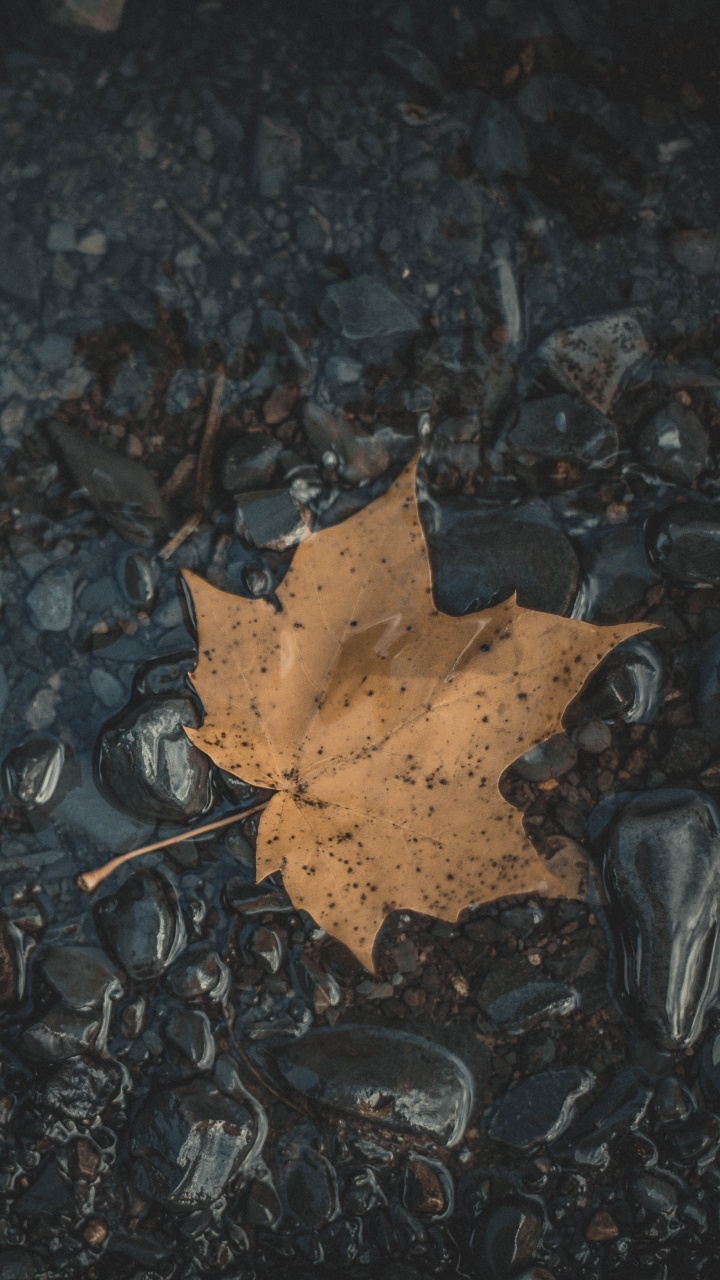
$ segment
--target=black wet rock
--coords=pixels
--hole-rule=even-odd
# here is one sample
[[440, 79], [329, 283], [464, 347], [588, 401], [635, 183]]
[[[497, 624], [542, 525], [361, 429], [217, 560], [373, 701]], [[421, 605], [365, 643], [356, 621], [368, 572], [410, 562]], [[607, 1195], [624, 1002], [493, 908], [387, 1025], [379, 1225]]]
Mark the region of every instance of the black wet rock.
[[441, 1220], [451, 1215], [454, 1204], [454, 1188], [452, 1176], [449, 1170], [438, 1161], [410, 1152], [406, 1161], [403, 1174], [403, 1203], [409, 1212], [427, 1217], [432, 1221]]
[[645, 1072], [635, 1067], [629, 1066], [620, 1068], [601, 1095], [565, 1133], [556, 1149], [556, 1154], [561, 1158], [568, 1156], [579, 1163], [604, 1167], [608, 1159], [607, 1145], [636, 1127], [644, 1117], [653, 1096], [653, 1086]]
[[636, 1207], [643, 1209], [647, 1214], [654, 1216], [673, 1213], [677, 1206], [677, 1192], [671, 1181], [655, 1173], [644, 1172], [629, 1179], [627, 1189], [628, 1197]]
[[71, 1010], [58, 1003], [52, 1006], [38, 1017], [35, 1021], [24, 1029], [19, 1039], [19, 1048], [22, 1055], [33, 1062], [42, 1063], [57, 1062], [83, 1054], [93, 1047], [102, 1048], [100, 1041], [102, 1022], [99, 1013]]
[[697, 718], [705, 736], [715, 746], [720, 745], [720, 633], [710, 637], [702, 647], [698, 656], [698, 679], [696, 703]]
[[240, 493], [269, 488], [274, 478], [283, 446], [270, 435], [255, 433], [244, 435], [232, 443], [225, 457], [222, 467], [221, 478], [224, 489], [231, 493]]
[[470, 1241], [470, 1253], [477, 1275], [493, 1280], [504, 1280], [517, 1273], [518, 1268], [530, 1263], [540, 1244], [543, 1236], [543, 1221], [536, 1207], [528, 1203], [506, 1203], [486, 1208], [481, 1214], [473, 1230]]
[[302, 541], [308, 535], [310, 515], [308, 511], [295, 498], [290, 488], [279, 488], [272, 490], [258, 490], [242, 495], [235, 511], [235, 529], [238, 536], [254, 547], [278, 551], [286, 550]]
[[667, 480], [680, 484], [690, 485], [698, 477], [707, 462], [709, 443], [709, 437], [697, 415], [690, 409], [675, 401], [671, 402], [656, 414], [640, 433], [637, 446], [639, 458]]
[[638, 522], [629, 521], [610, 529], [604, 528], [599, 536], [586, 544], [583, 549], [583, 576], [573, 610], [573, 617], [589, 622], [599, 616], [609, 621], [625, 616], [628, 611], [643, 603], [647, 590], [659, 581], [659, 574], [649, 563], [646, 551], [644, 525]]
[[273, 1229], [280, 1220], [283, 1210], [279, 1195], [268, 1170], [264, 1176], [255, 1178], [252, 1183], [243, 1208], [243, 1221], [253, 1226], [262, 1227]]
[[[579, 570], [575, 551], [563, 532], [547, 521], [533, 521], [520, 505], [516, 508], [504, 508], [462, 521], [439, 536], [429, 532], [428, 537], [436, 603], [441, 612], [456, 615], [487, 608], [506, 599], [516, 590], [520, 606], [562, 615], [568, 612], [576, 593]], [[533, 503], [533, 514], [541, 509]]]
[[139, 463], [119, 453], [106, 449], [64, 422], [52, 421], [46, 428], [51, 440], [58, 448], [77, 485], [85, 489], [90, 502], [116, 532], [130, 542], [148, 546], [168, 532], [171, 526], [171, 517], [149, 472]]
[[720, 1146], [720, 1119], [710, 1111], [703, 1109], [698, 1109], [683, 1119], [669, 1123], [663, 1127], [659, 1135], [659, 1140], [663, 1150], [670, 1159], [684, 1166], [691, 1165], [702, 1157], [707, 1158], [710, 1152], [714, 1153]]
[[334, 1168], [327, 1158], [308, 1145], [293, 1151], [286, 1160], [282, 1160], [283, 1169], [280, 1185], [280, 1194], [285, 1212], [297, 1223], [309, 1230], [316, 1231], [332, 1220], [339, 1213], [338, 1181]]
[[368, 1167], [354, 1168], [347, 1176], [342, 1195], [342, 1208], [346, 1214], [363, 1216], [379, 1204], [386, 1204], [386, 1199], [376, 1175], [372, 1168]]
[[19, 928], [9, 920], [0, 918], [0, 1008], [12, 1004], [20, 1000], [24, 994], [26, 973], [26, 950], [22, 934]]
[[404, 40], [395, 38], [389, 38], [383, 42], [382, 52], [389, 61], [406, 73], [415, 83], [429, 89], [440, 98], [443, 94], [443, 84], [435, 64], [421, 50]]
[[31, 809], [48, 804], [56, 793], [65, 762], [66, 755], [64, 744], [51, 735], [34, 734], [10, 751], [3, 762], [2, 771], [2, 784], [6, 798], [24, 808]]
[[215, 1057], [215, 1045], [209, 1019], [204, 1012], [197, 1010], [182, 1011], [171, 1014], [164, 1026], [164, 1035], [167, 1042], [179, 1052], [181, 1056], [193, 1069], [201, 1071], [212, 1069]]
[[212, 1000], [221, 1001], [225, 999], [229, 989], [230, 975], [227, 967], [216, 952], [203, 943], [186, 950], [182, 956], [167, 973], [166, 980], [168, 986], [175, 995], [184, 1000], [197, 1000], [207, 997]]
[[577, 1009], [579, 1005], [579, 994], [575, 988], [567, 984], [548, 982], [530, 982], [495, 998], [486, 1005], [485, 1012], [502, 1033], [515, 1036], [524, 1033], [543, 1019], [562, 1017]]
[[152, 1093], [135, 1117], [131, 1131], [130, 1148], [133, 1160], [133, 1182], [140, 1195], [160, 1202], [170, 1208], [188, 1211], [212, 1202], [220, 1196], [231, 1178], [239, 1172], [254, 1143], [256, 1128], [255, 1118], [248, 1107], [222, 1093], [207, 1081], [197, 1079], [173, 1088]]
[[653, 1100], [652, 1112], [655, 1123], [661, 1125], [688, 1117], [695, 1109], [695, 1102], [690, 1090], [675, 1077], [671, 1075], [662, 1079], [657, 1086]]
[[241, 932], [239, 941], [250, 962], [255, 963], [267, 974], [277, 974], [283, 964], [287, 950], [287, 938], [283, 930], [259, 924], [246, 926]]
[[700, 1033], [705, 1015], [720, 991], [720, 948], [718, 944], [718, 917], [720, 913], [720, 821], [714, 803], [703, 793], [690, 790], [660, 789], [650, 792], [628, 793], [628, 800], [613, 812], [613, 801], [599, 805], [590, 820], [589, 833], [602, 844], [604, 880], [609, 900], [609, 914], [618, 955], [619, 997], [667, 1048], [691, 1045]]
[[208, 756], [191, 743], [182, 726], [199, 728], [201, 716], [195, 701], [191, 696], [157, 696], [144, 698], [131, 704], [104, 726], [98, 742], [98, 767], [103, 789], [120, 807], [138, 817], [184, 823], [206, 814], [216, 801], [216, 784], [214, 768]]
[[526, 177], [530, 169], [530, 160], [524, 130], [512, 108], [493, 99], [485, 109], [477, 125], [473, 142], [473, 162], [484, 178], [494, 180], [507, 174], [517, 177]]
[[655, 569], [673, 582], [689, 585], [720, 585], [720, 510], [715, 504], [694, 502], [682, 503], [678, 502], [649, 521], [647, 529], [647, 549], [650, 560]]
[[493, 1140], [524, 1150], [543, 1143], [554, 1142], [573, 1122], [576, 1101], [592, 1088], [594, 1079], [591, 1073], [574, 1066], [565, 1068], [556, 1068], [534, 1074], [512, 1086], [493, 1108], [487, 1127], [488, 1134]]
[[0, 1280], [34, 1280], [37, 1273], [32, 1255], [24, 1248], [11, 1248], [0, 1249]]
[[130, 977], [142, 981], [158, 977], [176, 958], [185, 945], [186, 933], [176, 892], [170, 881], [156, 871], [137, 871], [114, 893], [102, 899], [95, 907], [95, 918], [98, 931], [108, 951]]
[[513, 454], [522, 460], [568, 460], [586, 468], [605, 468], [613, 465], [618, 449], [618, 435], [613, 423], [584, 400], [566, 393], [526, 402], [521, 406], [517, 422], [507, 436], [507, 444]]
[[641, 636], [622, 642], [606, 660], [581, 701], [596, 715], [611, 722], [617, 715], [626, 724], [651, 724], [656, 717], [662, 701], [664, 671], [661, 657], [653, 642]]
[[326, 1012], [328, 1008], [336, 1007], [342, 1002], [342, 991], [335, 978], [310, 957], [302, 955], [293, 959], [290, 966], [293, 983], [303, 997], [311, 1002], [316, 1015], [320, 1015]]
[[36, 1087], [36, 1099], [38, 1107], [43, 1113], [57, 1114], [70, 1120], [87, 1122], [101, 1115], [109, 1105], [122, 1098], [130, 1087], [130, 1080], [126, 1071], [119, 1063], [78, 1056], [68, 1059], [52, 1071], [43, 1083]]
[[720, 1106], [720, 1032], [714, 1031], [708, 1038], [703, 1045], [699, 1055], [700, 1081], [700, 1087], [705, 1098], [712, 1106], [716, 1107]]
[[291, 900], [283, 888], [268, 878], [255, 883], [249, 883], [245, 880], [234, 877], [227, 881], [223, 889], [223, 900], [226, 910], [250, 917], [271, 913], [289, 914], [295, 909]]
[[319, 1104], [395, 1129], [426, 1134], [446, 1146], [455, 1146], [461, 1139], [473, 1105], [474, 1086], [468, 1069], [455, 1054], [428, 1040], [399, 1031], [372, 1026], [346, 1025], [309, 1031], [300, 1041], [279, 1047], [274, 1054], [277, 1069], [294, 1088]]
[[150, 609], [156, 598], [160, 574], [158, 563], [143, 551], [132, 551], [121, 557], [117, 567], [117, 574], [120, 585], [129, 602], [143, 609]]
[[86, 946], [65, 945], [51, 948], [43, 957], [40, 964], [41, 977], [68, 1008], [83, 1011], [101, 1008], [107, 1000], [115, 1000], [121, 996], [123, 989], [120, 975], [100, 949]]

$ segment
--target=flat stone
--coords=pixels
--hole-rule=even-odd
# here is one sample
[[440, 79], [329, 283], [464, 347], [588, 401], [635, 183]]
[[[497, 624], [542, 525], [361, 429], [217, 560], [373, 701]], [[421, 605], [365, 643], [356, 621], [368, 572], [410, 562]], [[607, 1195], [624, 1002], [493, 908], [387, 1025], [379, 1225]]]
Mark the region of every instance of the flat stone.
[[337, 332], [352, 342], [361, 342], [371, 339], [379, 339], [402, 335], [409, 336], [419, 328], [418, 320], [405, 304], [383, 283], [366, 275], [361, 275], [350, 281], [344, 281], [330, 286], [326, 289], [320, 308], [324, 319]]
[[654, 568], [672, 581], [687, 584], [720, 584], [720, 513], [714, 504], [689, 502], [675, 504], [648, 523], [646, 538], [648, 555]]
[[667, 406], [658, 412], [642, 430], [638, 439], [638, 453], [641, 459], [666, 479], [676, 483], [689, 485], [699, 476], [708, 461], [709, 437], [698, 417], [692, 410], [672, 400]]
[[668, 238], [668, 247], [676, 263], [684, 269], [700, 277], [718, 274], [720, 270], [720, 233], [715, 229], [702, 228], [698, 229], [673, 231]]
[[[461, 1141], [473, 1105], [474, 1087], [469, 1071], [461, 1060], [442, 1046], [408, 1033], [371, 1026], [348, 1026], [310, 1031], [299, 1041], [280, 1048], [274, 1057], [279, 1070], [293, 1087], [320, 1104], [397, 1130], [427, 1134], [448, 1148]], [[412, 1061], [412, 1070], [408, 1073], [407, 1063]]]
[[507, 174], [519, 177], [526, 177], [530, 170], [530, 159], [523, 127], [512, 109], [504, 104], [492, 100], [483, 113], [476, 128], [473, 146], [473, 159], [477, 168], [487, 179], [492, 180]]
[[545, 1019], [565, 1016], [579, 1007], [579, 995], [576, 989], [565, 984], [548, 982], [531, 982], [507, 992], [493, 1000], [486, 1007], [487, 1014], [503, 1033], [510, 1035], [519, 1035]]
[[549, 368], [564, 386], [582, 395], [603, 414], [607, 414], [625, 376], [649, 351], [649, 344], [636, 317], [630, 312], [617, 312], [565, 329], [558, 330], [545, 339], [536, 352], [536, 357]]
[[487, 1127], [488, 1134], [493, 1140], [524, 1150], [556, 1140], [573, 1121], [576, 1101], [590, 1090], [594, 1082], [592, 1074], [574, 1067], [552, 1069], [532, 1075], [512, 1086], [493, 1108]]
[[95, 907], [95, 918], [99, 934], [113, 957], [129, 976], [140, 981], [155, 979], [170, 966], [185, 946], [186, 933], [176, 893], [169, 880], [155, 871], [134, 872], [116, 892], [100, 900]]
[[26, 600], [32, 621], [38, 630], [58, 632], [66, 631], [71, 627], [73, 615], [75, 574], [71, 571], [63, 569], [50, 569], [37, 579], [28, 593]]
[[518, 420], [508, 435], [508, 445], [517, 456], [530, 455], [540, 459], [566, 459], [591, 468], [604, 468], [612, 465], [617, 455], [618, 445], [617, 431], [610, 420], [581, 398], [566, 393], [525, 402], [520, 409]]
[[114, 999], [121, 995], [123, 989], [119, 974], [99, 948], [70, 945], [52, 947], [41, 960], [41, 973], [44, 980], [67, 1007], [79, 1011], [87, 1011], [101, 1007], [107, 999]]

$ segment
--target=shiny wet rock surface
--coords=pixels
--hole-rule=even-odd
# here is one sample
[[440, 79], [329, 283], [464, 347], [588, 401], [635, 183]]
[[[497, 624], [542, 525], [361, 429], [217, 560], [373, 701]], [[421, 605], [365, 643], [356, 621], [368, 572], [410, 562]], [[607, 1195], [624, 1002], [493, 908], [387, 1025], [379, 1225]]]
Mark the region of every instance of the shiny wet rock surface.
[[[6, 0], [0, 41], [0, 1278], [143, 1280], [422, 1280], [480, 1276], [500, 1280], [712, 1280], [720, 1262], [717, 811], [719, 792], [720, 207], [715, 5], [489, 2], [271, 5]], [[374, 499], [420, 446], [420, 502], [440, 610], [477, 613], [517, 591], [521, 604], [587, 621], [649, 624], [602, 665], [553, 737], [508, 766], [501, 785], [544, 857], [591, 859], [589, 901], [502, 900], [446, 923], [400, 911], [387, 921], [370, 975], [289, 900], [278, 874], [254, 883], [255, 818], [178, 844], [175, 837], [262, 799], [249, 784], [218, 772], [183, 732], [203, 717], [190, 685], [199, 639], [180, 569], [273, 607], [275, 593], [306, 530], [330, 527]], [[75, 887], [78, 873], [130, 848], [168, 837], [174, 844], [120, 870], [90, 899]]]

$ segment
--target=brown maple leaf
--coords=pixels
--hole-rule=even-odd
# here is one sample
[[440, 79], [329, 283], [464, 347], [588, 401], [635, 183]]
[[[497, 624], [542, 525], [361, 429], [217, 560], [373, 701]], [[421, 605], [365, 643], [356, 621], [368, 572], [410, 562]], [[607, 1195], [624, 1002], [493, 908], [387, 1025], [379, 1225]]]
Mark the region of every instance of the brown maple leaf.
[[192, 678], [207, 713], [203, 727], [186, 732], [220, 767], [258, 787], [276, 791], [261, 817], [257, 845], [257, 877], [281, 870], [289, 896], [372, 970], [374, 938], [388, 913], [402, 907], [453, 921], [466, 906], [513, 893], [579, 897], [584, 869], [541, 859], [524, 833], [521, 815], [500, 796], [497, 779], [513, 760], [560, 727], [563, 712], [596, 666], [618, 642], [646, 628], [642, 625], [600, 627], [520, 608], [513, 599], [481, 613], [456, 618], [440, 614], [434, 606], [424, 537], [417, 510], [413, 462], [382, 497], [337, 526], [315, 534], [299, 546], [277, 596], [282, 607], [225, 593], [188, 572], [198, 621], [200, 660]]

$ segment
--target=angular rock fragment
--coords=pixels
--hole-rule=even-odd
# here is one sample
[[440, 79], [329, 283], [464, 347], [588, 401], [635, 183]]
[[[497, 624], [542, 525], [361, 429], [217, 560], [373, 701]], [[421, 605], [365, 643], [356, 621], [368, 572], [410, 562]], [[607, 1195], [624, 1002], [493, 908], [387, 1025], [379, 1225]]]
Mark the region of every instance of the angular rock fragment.
[[188, 1211], [217, 1200], [232, 1176], [239, 1172], [254, 1143], [255, 1121], [251, 1111], [241, 1103], [226, 1096], [204, 1079], [196, 1079], [186, 1084], [152, 1093], [137, 1115], [131, 1131], [130, 1147], [133, 1159], [133, 1181], [139, 1193], [176, 1210]]

